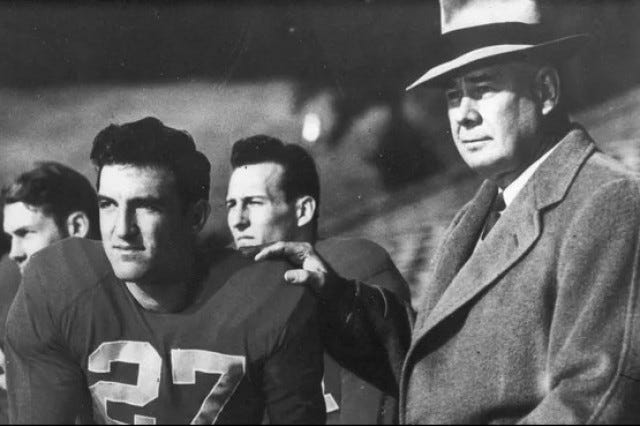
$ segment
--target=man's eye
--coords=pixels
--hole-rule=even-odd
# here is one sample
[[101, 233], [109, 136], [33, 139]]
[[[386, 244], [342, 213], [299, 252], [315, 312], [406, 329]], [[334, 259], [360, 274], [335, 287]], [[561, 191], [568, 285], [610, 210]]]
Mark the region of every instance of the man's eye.
[[111, 201], [107, 200], [99, 200], [98, 203], [98, 208], [101, 209], [105, 209], [113, 205], [113, 204]]
[[478, 86], [475, 90], [476, 94], [479, 96], [481, 96], [492, 93], [494, 91], [492, 87], [490, 86]]
[[460, 98], [460, 92], [459, 90], [451, 89], [452, 90], [447, 90], [445, 93], [447, 100], [455, 100]]
[[162, 209], [161, 205], [154, 203], [144, 203], [137, 207], [140, 209], [147, 210], [145, 211], [152, 212], [160, 212]]
[[461, 91], [457, 90], [447, 90], [445, 93], [446, 99], [448, 104], [451, 105], [458, 105], [460, 102], [462, 95]]

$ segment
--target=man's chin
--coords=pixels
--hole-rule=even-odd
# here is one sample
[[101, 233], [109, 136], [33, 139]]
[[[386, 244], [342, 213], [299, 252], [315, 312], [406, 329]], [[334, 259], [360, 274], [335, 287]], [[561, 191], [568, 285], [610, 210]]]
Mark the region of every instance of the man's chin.
[[236, 248], [239, 252], [245, 256], [249, 257], [253, 257], [254, 256], [263, 248], [269, 244], [270, 243], [263, 243], [265, 244], [253, 245], [237, 245]]
[[259, 242], [252, 238], [243, 238], [235, 241], [235, 245], [237, 249], [240, 249], [254, 247], [261, 245]]
[[113, 269], [115, 274], [117, 278], [123, 281], [132, 282], [140, 282], [145, 280], [145, 278], [148, 274], [147, 268], [139, 267], [131, 265], [114, 265]]

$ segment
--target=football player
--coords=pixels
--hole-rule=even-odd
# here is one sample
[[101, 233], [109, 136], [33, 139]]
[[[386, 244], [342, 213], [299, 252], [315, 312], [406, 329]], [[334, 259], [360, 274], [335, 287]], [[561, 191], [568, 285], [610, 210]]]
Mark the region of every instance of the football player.
[[282, 276], [288, 265], [278, 262], [256, 263], [234, 251], [202, 255], [197, 254], [196, 237], [209, 215], [210, 164], [187, 133], [163, 125], [159, 120], [149, 117], [129, 124], [107, 126], [94, 139], [91, 158], [98, 170], [97, 184], [102, 245], [80, 239], [68, 240], [37, 253], [29, 263], [7, 322], [8, 383], [10, 388], [10, 419], [17, 423], [72, 422], [78, 416], [82, 422], [151, 424], [160, 423], [258, 423], [266, 410], [270, 418], [279, 423], [322, 423], [325, 417], [320, 381], [322, 376], [322, 348], [317, 334], [316, 307], [311, 293], [284, 287]]
[[[231, 160], [232, 172], [229, 182], [226, 201], [228, 225], [237, 248], [249, 252], [265, 244], [277, 241], [300, 241], [315, 244], [316, 250], [342, 275], [386, 288], [396, 293], [405, 300], [409, 300], [408, 286], [384, 249], [371, 241], [360, 239], [317, 239], [320, 193], [319, 177], [314, 160], [301, 146], [284, 143], [280, 140], [262, 134], [237, 141], [232, 148]], [[397, 395], [385, 394], [372, 383], [366, 382], [351, 372], [342, 368], [326, 354], [324, 382], [328, 424], [394, 424], [398, 422]]]
[[57, 162], [46, 161], [37, 163], [32, 169], [19, 175], [14, 181], [3, 189], [1, 199], [3, 217], [2, 224], [10, 248], [8, 256], [0, 258], [0, 363], [3, 368], [0, 378], [0, 423], [6, 424], [8, 420], [7, 408], [6, 379], [4, 373], [4, 327], [10, 305], [17, 291], [21, 277], [19, 268], [24, 268], [31, 255], [49, 245], [67, 237], [76, 237], [99, 238], [97, 198], [96, 193], [88, 179], [77, 171]]
[[2, 191], [3, 219], [3, 230], [11, 239], [9, 256], [22, 270], [34, 253], [55, 242], [70, 236], [99, 239], [98, 214], [96, 193], [88, 179], [77, 171], [57, 162], [46, 161], [36, 163], [34, 168], [20, 175]]

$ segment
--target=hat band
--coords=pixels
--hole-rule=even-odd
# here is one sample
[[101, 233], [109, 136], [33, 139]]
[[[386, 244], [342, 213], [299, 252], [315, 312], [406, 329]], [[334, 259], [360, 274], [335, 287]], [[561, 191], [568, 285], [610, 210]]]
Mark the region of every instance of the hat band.
[[528, 24], [520, 22], [504, 22], [502, 23], [495, 23], [465, 28], [451, 31], [442, 35], [442, 51], [445, 57], [443, 61], [448, 61], [471, 51], [485, 47], [495, 45], [505, 45], [509, 44], [520, 45], [534, 45], [544, 42], [544, 34], [541, 24]]

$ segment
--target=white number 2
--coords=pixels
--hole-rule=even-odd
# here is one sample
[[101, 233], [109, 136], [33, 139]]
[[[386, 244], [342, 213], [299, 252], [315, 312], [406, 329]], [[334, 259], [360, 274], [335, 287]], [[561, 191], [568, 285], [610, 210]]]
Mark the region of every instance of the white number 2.
[[[88, 370], [95, 373], [110, 373], [112, 362], [125, 362], [139, 365], [138, 376], [136, 385], [105, 381], [99, 381], [89, 387], [94, 400], [94, 405], [102, 419], [111, 424], [124, 424], [107, 415], [107, 403], [111, 401], [142, 407], [158, 397], [162, 362], [160, 355], [149, 342], [129, 341], [104, 342], [89, 356]], [[191, 424], [213, 424], [241, 381], [245, 373], [245, 357], [228, 355], [202, 350], [171, 349], [171, 356], [173, 384], [179, 385], [196, 383], [196, 372], [221, 375], [203, 401], [198, 412], [191, 421]], [[134, 424], [155, 424], [157, 420], [153, 417], [134, 415]]]

